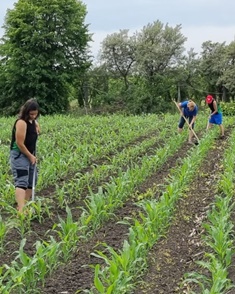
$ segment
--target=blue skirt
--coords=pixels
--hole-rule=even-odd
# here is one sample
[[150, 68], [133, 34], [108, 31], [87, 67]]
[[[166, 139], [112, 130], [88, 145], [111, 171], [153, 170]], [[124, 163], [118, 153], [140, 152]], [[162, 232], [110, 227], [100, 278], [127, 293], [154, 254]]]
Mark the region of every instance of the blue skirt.
[[209, 121], [209, 123], [219, 125], [223, 124], [222, 123], [222, 113], [219, 113], [212, 115]]

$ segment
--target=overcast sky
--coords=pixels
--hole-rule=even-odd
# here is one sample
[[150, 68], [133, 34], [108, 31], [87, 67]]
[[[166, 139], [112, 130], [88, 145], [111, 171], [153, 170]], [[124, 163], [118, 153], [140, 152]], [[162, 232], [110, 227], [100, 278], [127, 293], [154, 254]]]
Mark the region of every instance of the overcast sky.
[[[194, 48], [196, 52], [200, 53], [202, 43], [209, 40], [213, 42], [225, 42], [228, 44], [235, 40], [235, 20], [234, 16], [235, 8], [235, 0], [152, 0], [82, 0], [87, 6], [87, 14], [86, 21], [89, 25], [89, 30], [93, 35], [92, 51], [95, 56], [100, 48], [100, 42], [110, 33], [117, 32], [121, 29], [128, 29], [132, 32], [141, 30], [144, 26], [157, 20], [161, 21], [164, 24], [168, 24], [173, 27], [181, 23], [182, 29], [181, 31], [188, 40], [185, 44], [186, 49]], [[7, 8], [13, 9], [13, 3], [18, 0], [1, 0], [0, 11], [0, 26], [3, 26], [4, 18]], [[0, 29], [0, 37], [3, 33], [3, 29]]]

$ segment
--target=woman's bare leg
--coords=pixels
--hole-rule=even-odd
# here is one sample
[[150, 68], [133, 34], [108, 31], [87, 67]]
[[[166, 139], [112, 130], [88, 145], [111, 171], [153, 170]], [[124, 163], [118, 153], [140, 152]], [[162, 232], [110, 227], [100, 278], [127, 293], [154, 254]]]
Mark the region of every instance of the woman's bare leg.
[[32, 196], [32, 189], [28, 189], [26, 190], [25, 199], [26, 201], [30, 201]]
[[25, 205], [26, 199], [26, 191], [24, 189], [20, 188], [17, 187], [15, 191], [15, 196], [18, 207], [18, 210], [21, 214], [23, 211], [23, 209]]
[[222, 124], [220, 125], [219, 125], [221, 136], [224, 136], [224, 128]]

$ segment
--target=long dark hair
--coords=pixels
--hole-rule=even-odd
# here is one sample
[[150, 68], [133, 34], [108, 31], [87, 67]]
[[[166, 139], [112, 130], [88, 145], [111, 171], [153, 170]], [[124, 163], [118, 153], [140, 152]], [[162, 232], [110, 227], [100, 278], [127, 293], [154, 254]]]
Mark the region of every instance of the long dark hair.
[[30, 118], [30, 114], [29, 116], [30, 111], [36, 111], [37, 109], [38, 113], [38, 114], [36, 118], [38, 118], [39, 114], [39, 106], [35, 98], [30, 98], [32, 99], [27, 100], [23, 106], [21, 108], [19, 113], [18, 118], [24, 120], [24, 121], [28, 121]]

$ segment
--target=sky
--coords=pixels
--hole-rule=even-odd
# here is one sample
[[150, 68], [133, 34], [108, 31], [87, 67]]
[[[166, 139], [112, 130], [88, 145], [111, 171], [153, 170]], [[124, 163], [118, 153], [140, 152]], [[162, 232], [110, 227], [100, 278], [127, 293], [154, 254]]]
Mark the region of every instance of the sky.
[[[89, 25], [89, 31], [93, 36], [93, 41], [91, 44], [91, 50], [94, 56], [96, 57], [101, 46], [100, 44], [107, 35], [117, 32], [122, 29], [129, 29], [131, 35], [136, 31], [140, 31], [143, 27], [158, 20], [164, 24], [174, 27], [181, 24], [181, 32], [187, 39], [184, 45], [186, 51], [193, 47], [195, 52], [200, 53], [202, 43], [206, 41], [218, 42], [220, 43], [224, 42], [227, 44], [235, 40], [235, 20], [234, 16], [235, 8], [235, 0], [143, 0], [84, 0], [82, 1], [87, 7], [87, 14], [85, 22]], [[0, 7], [0, 28], [4, 22], [4, 17], [8, 8], [12, 10], [14, 2], [18, 0], [2, 0]], [[3, 35], [4, 31], [1, 27], [0, 32], [0, 37]]]

